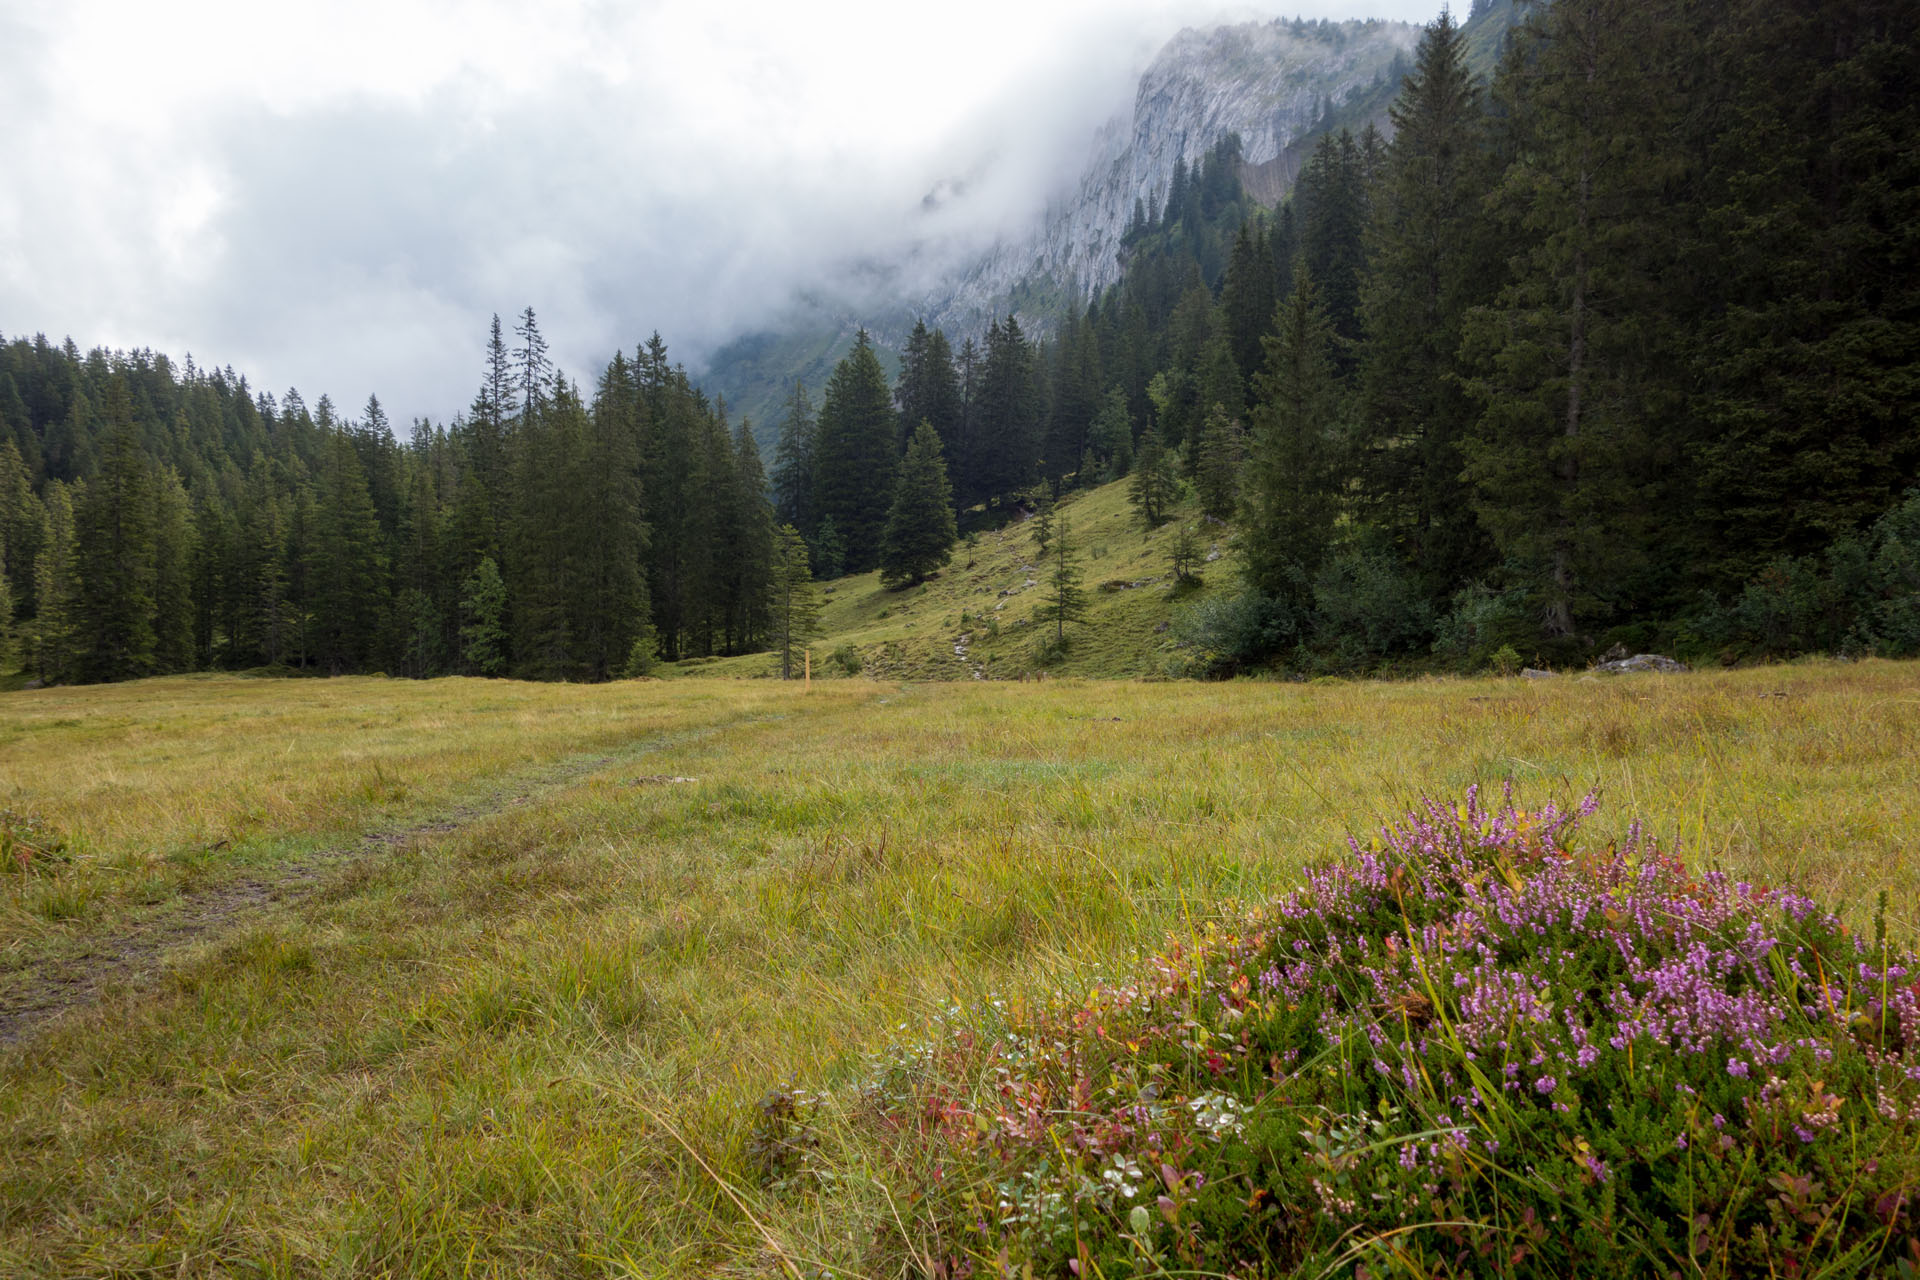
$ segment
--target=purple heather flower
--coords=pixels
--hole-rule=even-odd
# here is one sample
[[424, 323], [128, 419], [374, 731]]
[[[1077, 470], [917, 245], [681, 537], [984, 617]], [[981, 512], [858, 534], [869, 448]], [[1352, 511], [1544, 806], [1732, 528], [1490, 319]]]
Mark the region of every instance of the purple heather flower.
[[1749, 1068], [1747, 1063], [1737, 1058], [1728, 1058], [1726, 1068], [1728, 1074], [1737, 1078], [1749, 1078]]
[[1542, 1095], [1551, 1094], [1557, 1086], [1557, 1082], [1553, 1076], [1541, 1076], [1534, 1086], [1535, 1090]]

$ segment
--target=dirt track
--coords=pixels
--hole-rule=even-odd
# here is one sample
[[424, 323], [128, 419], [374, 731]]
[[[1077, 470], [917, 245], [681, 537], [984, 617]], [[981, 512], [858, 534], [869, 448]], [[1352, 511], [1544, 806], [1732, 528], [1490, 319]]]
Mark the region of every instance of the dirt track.
[[428, 820], [371, 830], [347, 841], [287, 859], [266, 871], [248, 874], [178, 896], [127, 928], [80, 937], [78, 950], [0, 978], [0, 1046], [20, 1041], [47, 1020], [94, 1003], [107, 991], [154, 981], [169, 953], [224, 934], [275, 906], [297, 906], [343, 870], [420, 840], [453, 832], [526, 802], [535, 795], [565, 787], [622, 758], [624, 754], [569, 758], [538, 772], [505, 779], [497, 789]]

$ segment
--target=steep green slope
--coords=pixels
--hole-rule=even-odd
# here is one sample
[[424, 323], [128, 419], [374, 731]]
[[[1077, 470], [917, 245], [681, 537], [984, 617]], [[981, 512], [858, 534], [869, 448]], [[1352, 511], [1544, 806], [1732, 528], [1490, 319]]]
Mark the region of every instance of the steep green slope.
[[[1204, 521], [1191, 501], [1180, 506], [1171, 521], [1149, 532], [1128, 501], [1125, 480], [1065, 497], [1055, 511], [1069, 526], [1070, 555], [1080, 570], [1087, 603], [1085, 622], [1067, 624], [1065, 654], [1046, 653], [1056, 629], [1046, 619], [1057, 550], [1039, 554], [1030, 518], [979, 531], [973, 549], [961, 545], [944, 571], [917, 587], [897, 592], [881, 588], [876, 571], [825, 583], [824, 635], [812, 644], [814, 674], [825, 679], [849, 674], [834, 652], [856, 656], [864, 676], [934, 680], [1011, 679], [1038, 674], [1122, 678], [1159, 674], [1179, 661], [1170, 626], [1176, 611], [1236, 583], [1235, 563], [1228, 554], [1232, 529]], [[773, 655], [765, 654], [669, 665], [662, 674], [761, 676], [774, 674]], [[1182, 525], [1190, 527], [1202, 558], [1199, 584], [1174, 588], [1170, 567], [1171, 549]]]

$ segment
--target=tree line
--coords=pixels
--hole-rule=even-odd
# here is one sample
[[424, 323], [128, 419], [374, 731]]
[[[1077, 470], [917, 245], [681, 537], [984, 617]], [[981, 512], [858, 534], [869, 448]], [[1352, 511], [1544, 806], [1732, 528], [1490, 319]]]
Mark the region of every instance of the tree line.
[[310, 409], [298, 392], [256, 393], [234, 371], [181, 366], [151, 352], [110, 353], [17, 338], [0, 346], [0, 643], [39, 679], [92, 682], [190, 670], [276, 666], [324, 672], [459, 673], [592, 680], [645, 671], [653, 661], [765, 649], [811, 584], [790, 582], [756, 446], [692, 385], [658, 337], [610, 361], [588, 393], [552, 367], [533, 310], [527, 309], [510, 345], [496, 316], [486, 346], [482, 384], [469, 410], [447, 427], [420, 420], [400, 442], [375, 396], [352, 418], [323, 396]]
[[1124, 476], [1146, 522], [1164, 520], [1190, 490], [1203, 518], [1236, 522], [1243, 586], [1182, 624], [1192, 646], [1220, 671], [1268, 659], [1341, 669], [1441, 656], [1472, 665], [1503, 652], [1569, 661], [1613, 645], [1754, 654], [1814, 649], [1920, 652], [1920, 444], [1920, 223], [1914, 33], [1891, 1], [1563, 0], [1526, 8], [1489, 79], [1468, 56], [1506, 6], [1481, 4], [1465, 30], [1445, 14], [1425, 31], [1383, 131], [1323, 128], [1288, 202], [1266, 211], [1243, 192], [1239, 139], [1218, 139], [1133, 210], [1121, 281], [1037, 336], [1012, 313], [960, 342], [916, 324], [892, 386], [864, 332], [815, 397], [797, 384], [785, 407], [771, 467], [654, 339], [610, 362], [588, 394], [552, 369], [530, 308], [507, 340], [496, 318], [469, 412], [397, 440], [375, 398], [353, 419], [328, 402], [255, 393], [233, 372], [18, 339], [0, 345], [0, 636], [44, 679], [112, 679], [164, 671], [262, 666], [603, 679], [674, 659], [792, 647], [814, 626], [810, 579], [878, 568], [889, 585], [915, 583], [944, 565], [959, 526]]

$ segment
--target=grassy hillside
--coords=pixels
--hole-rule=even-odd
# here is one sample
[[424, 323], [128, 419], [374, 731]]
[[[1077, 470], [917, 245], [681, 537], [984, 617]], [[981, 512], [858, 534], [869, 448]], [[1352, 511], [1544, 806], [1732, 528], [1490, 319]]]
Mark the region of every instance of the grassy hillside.
[[[1202, 521], [1190, 500], [1158, 529], [1148, 530], [1127, 501], [1127, 482], [1122, 481], [1067, 496], [1055, 510], [1070, 528], [1071, 553], [1087, 595], [1087, 621], [1068, 625], [1066, 654], [1052, 660], [1043, 651], [1055, 631], [1040, 619], [1048, 605], [1055, 555], [1038, 552], [1031, 522], [1020, 518], [977, 533], [974, 547], [959, 546], [944, 572], [905, 592], [882, 589], [877, 571], [825, 583], [824, 635], [812, 644], [816, 679], [848, 674], [830, 655], [844, 648], [854, 651], [864, 677], [927, 680], [1012, 679], [1034, 675], [1124, 678], [1162, 673], [1177, 656], [1167, 627], [1175, 612], [1214, 591], [1234, 589], [1236, 569], [1227, 553], [1230, 528]], [[1174, 588], [1170, 567], [1171, 547], [1182, 524], [1190, 526], [1202, 554], [1219, 557], [1199, 567], [1200, 584]], [[665, 674], [760, 676], [777, 671], [770, 654], [669, 666]]]
[[[909, 1151], [862, 1121], [865, 1093], [898, 1049], [968, 1020], [977, 1001], [1021, 1003], [1128, 969], [1137, 953], [1295, 883], [1302, 867], [1415, 797], [1515, 779], [1525, 802], [1602, 789], [1596, 842], [1640, 819], [1699, 861], [1772, 883], [1790, 876], [1867, 920], [1881, 885], [1903, 936], [1920, 914], [1920, 807], [1912, 802], [1911, 761], [1920, 756], [1920, 668], [1872, 661], [1597, 681], [1439, 680], [1393, 684], [975, 683], [676, 681], [578, 687], [466, 682], [175, 680], [0, 696], [0, 798], [15, 859], [0, 877], [0, 1012], [39, 987], [42, 1006], [0, 1049], [0, 1275], [527, 1276], [902, 1275], [917, 1244]], [[783, 1124], [776, 1090], [821, 1098], [805, 1131]], [[836, 607], [879, 628], [875, 604], [849, 583]], [[825, 1171], [817, 1179], [774, 1176], [796, 1160]]]

